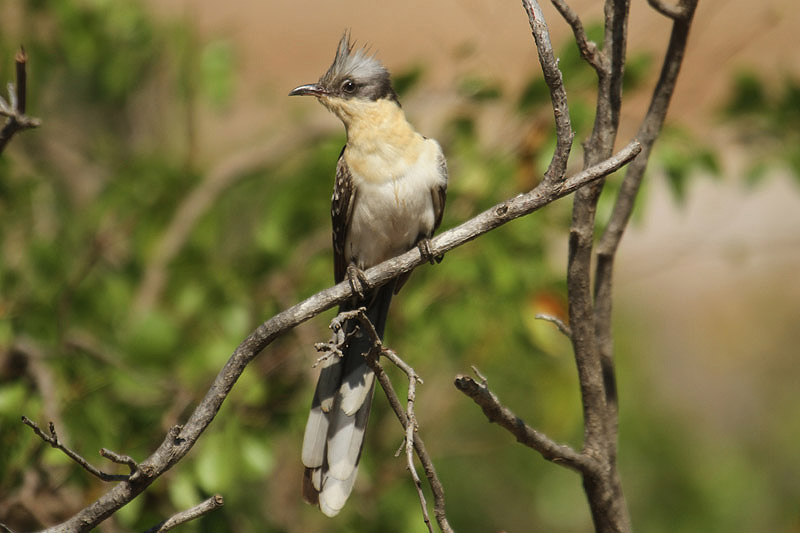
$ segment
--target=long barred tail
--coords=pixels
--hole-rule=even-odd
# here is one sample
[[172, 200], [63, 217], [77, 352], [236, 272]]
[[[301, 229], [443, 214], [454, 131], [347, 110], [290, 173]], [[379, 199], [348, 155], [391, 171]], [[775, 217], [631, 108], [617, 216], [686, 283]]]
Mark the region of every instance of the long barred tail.
[[[371, 341], [366, 334], [351, 336], [341, 358], [331, 356], [321, 369], [306, 427], [302, 451], [302, 461], [306, 468], [303, 483], [303, 496], [307, 502], [318, 505], [325, 515], [334, 516], [342, 509], [352, 490], [356, 477], [374, 390], [374, 373], [367, 365], [363, 354], [371, 348]], [[382, 340], [388, 310], [394, 290], [395, 283], [390, 283], [375, 290], [373, 294], [360, 303], [341, 307], [340, 311], [352, 310], [367, 303], [367, 315]], [[349, 321], [344, 324], [345, 333], [351, 333], [356, 326], [355, 321]]]

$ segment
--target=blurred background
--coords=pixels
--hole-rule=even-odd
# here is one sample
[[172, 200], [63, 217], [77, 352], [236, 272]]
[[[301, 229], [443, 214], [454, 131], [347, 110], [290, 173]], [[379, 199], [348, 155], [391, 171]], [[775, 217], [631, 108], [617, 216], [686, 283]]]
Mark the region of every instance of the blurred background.
[[[29, 53], [28, 112], [44, 120], [41, 128], [17, 135], [0, 157], [0, 521], [21, 532], [62, 521], [108, 489], [19, 423], [24, 414], [45, 426], [52, 419], [63, 441], [107, 471], [117, 468], [95, 454], [102, 446], [143, 460], [160, 443], [167, 428], [186, 418], [237, 344], [260, 322], [332, 283], [329, 204], [335, 161], [345, 137], [339, 121], [310, 99], [289, 99], [290, 88], [315, 80], [327, 69], [344, 28], [373, 49], [391, 71], [405, 110], [419, 131], [442, 142], [451, 175], [443, 230], [534, 184], [549, 161], [554, 142], [552, 117], [526, 15], [518, 4], [483, 0], [382, 4], [361, 0], [332, 3], [187, 0], [13, 0], [0, 3], [0, 80], [13, 81], [13, 56], [21, 43]], [[698, 9], [675, 98], [616, 264], [615, 333], [621, 408], [619, 464], [635, 529], [650, 532], [800, 532], [800, 368], [796, 361], [800, 339], [800, 61], [796, 51], [800, 12], [793, 1], [702, 0]], [[579, 478], [518, 444], [452, 386], [453, 376], [477, 365], [499, 397], [523, 419], [556, 439], [579, 447], [582, 431], [577, 383], [569, 343], [549, 324], [533, 319], [536, 312], [565, 315], [566, 238], [572, 200], [565, 199], [448, 254], [442, 265], [419, 268], [394, 303], [386, 341], [426, 379], [416, 392], [420, 429], [444, 484], [450, 521], [459, 532], [511, 531], [585, 532], [593, 529]], [[331, 310], [273, 343], [246, 371], [213, 423], [188, 456], [140, 497], [104, 523], [101, 532], [141, 530], [215, 493], [225, 496], [225, 507], [183, 527], [187, 531], [425, 531], [414, 489], [397, 451], [403, 436], [382, 395], [377, 393], [355, 495], [334, 521], [301, 502], [299, 449], [316, 373], [314, 343], [327, 339]], [[640, 0], [632, 1], [620, 147], [634, 134], [647, 105], [669, 34], [669, 23]], [[577, 142], [587, 136], [593, 116], [594, 73], [580, 61], [567, 27], [545, 1], [543, 6], [565, 77]], [[593, 38], [602, 36], [600, 2], [573, 0]], [[621, 176], [610, 178], [598, 212], [604, 221]], [[580, 142], [575, 143], [570, 168], [581, 168]], [[404, 377], [393, 371], [402, 395]]]

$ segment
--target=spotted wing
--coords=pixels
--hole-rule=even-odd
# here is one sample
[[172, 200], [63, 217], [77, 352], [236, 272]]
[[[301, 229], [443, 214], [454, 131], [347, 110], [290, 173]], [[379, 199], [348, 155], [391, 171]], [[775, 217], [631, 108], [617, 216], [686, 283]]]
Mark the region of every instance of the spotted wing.
[[334, 266], [335, 282], [338, 283], [344, 280], [348, 261], [345, 252], [345, 243], [351, 219], [355, 196], [355, 190], [352, 175], [345, 160], [343, 147], [338, 160], [331, 206], [332, 228], [332, 236], [334, 255]]
[[446, 191], [448, 175], [448, 171], [445, 156], [440, 152], [438, 160], [439, 174], [443, 179], [443, 183], [441, 186], [434, 188], [431, 192], [435, 218], [432, 232], [431, 232], [430, 238], [441, 223], [443, 216], [446, 199]]

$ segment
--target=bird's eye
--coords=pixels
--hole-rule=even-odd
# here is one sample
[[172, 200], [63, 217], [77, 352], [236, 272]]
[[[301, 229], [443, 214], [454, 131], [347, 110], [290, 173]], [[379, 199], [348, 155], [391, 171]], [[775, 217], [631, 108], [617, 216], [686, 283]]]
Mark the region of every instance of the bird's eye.
[[346, 79], [342, 84], [342, 91], [348, 94], [351, 94], [355, 91], [356, 87], [355, 83], [351, 80], [350, 79]]

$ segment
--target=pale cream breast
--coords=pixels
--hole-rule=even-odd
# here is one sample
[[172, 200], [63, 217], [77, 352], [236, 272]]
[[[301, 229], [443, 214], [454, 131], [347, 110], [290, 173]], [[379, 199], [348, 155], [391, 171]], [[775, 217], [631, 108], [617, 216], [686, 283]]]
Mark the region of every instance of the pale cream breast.
[[444, 177], [440, 175], [438, 165], [441, 150], [435, 140], [423, 140], [417, 151], [417, 157], [409, 164], [398, 165], [394, 162], [387, 161], [387, 167], [394, 168], [396, 173], [378, 173], [374, 166], [369, 169], [376, 172], [371, 179], [367, 179], [351, 165], [350, 159], [346, 157], [356, 188], [356, 207], [353, 211], [345, 247], [348, 260], [354, 260], [360, 268], [366, 268], [406, 251], [415, 245], [420, 235], [429, 235], [433, 229], [435, 215], [431, 191], [444, 184]]
[[415, 245], [420, 235], [429, 235], [433, 229], [435, 213], [431, 192], [445, 184], [446, 177], [441, 175], [439, 162], [442, 157], [438, 143], [417, 133], [406, 119], [402, 109], [393, 101], [386, 99], [374, 101], [351, 99], [328, 98], [325, 104], [344, 122], [347, 132], [347, 144], [343, 155], [352, 176], [355, 190], [354, 205], [345, 244], [346, 261], [354, 261], [361, 269], [366, 268], [406, 251]]

